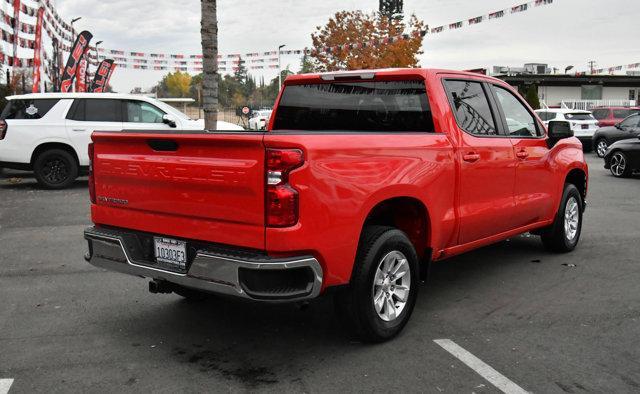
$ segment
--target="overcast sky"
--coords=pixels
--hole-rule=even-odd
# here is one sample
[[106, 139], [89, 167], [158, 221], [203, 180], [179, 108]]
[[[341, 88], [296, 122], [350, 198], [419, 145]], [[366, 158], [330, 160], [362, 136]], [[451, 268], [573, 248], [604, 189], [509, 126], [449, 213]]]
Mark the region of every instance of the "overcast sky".
[[[494, 66], [521, 66], [525, 63], [540, 62], [563, 69], [567, 65], [574, 65], [580, 70], [586, 70], [588, 60], [595, 60], [599, 68], [640, 62], [640, 0], [555, 0], [553, 4], [477, 25], [425, 37], [421, 66], [460, 69]], [[130, 51], [163, 52], [192, 54], [200, 52], [200, 0], [149, 0], [57, 0], [57, 8], [65, 21], [80, 15], [84, 18], [75, 25], [80, 29], [91, 30], [95, 40], [103, 40], [105, 48], [122, 49]], [[310, 33], [319, 25], [323, 25], [336, 11], [359, 9], [372, 12], [377, 9], [378, 0], [218, 0], [219, 48], [221, 54], [275, 50], [280, 43], [291, 49], [300, 49], [310, 45]], [[522, 3], [526, 0], [404, 0], [405, 14], [414, 13], [432, 27], [474, 17]], [[148, 88], [161, 78], [164, 73], [118, 69], [111, 83], [117, 91], [126, 92], [137, 86]], [[294, 56], [284, 56], [283, 66], [290, 64], [295, 71], [300, 61]]]

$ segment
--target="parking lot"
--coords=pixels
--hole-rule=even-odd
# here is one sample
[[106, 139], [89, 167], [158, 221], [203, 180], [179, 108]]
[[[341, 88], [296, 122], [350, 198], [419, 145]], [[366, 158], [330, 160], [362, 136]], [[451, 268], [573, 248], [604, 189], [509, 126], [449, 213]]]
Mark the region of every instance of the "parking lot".
[[150, 295], [146, 280], [103, 271], [88, 265], [83, 258], [86, 246], [81, 233], [90, 222], [86, 178], [82, 178], [68, 191], [41, 191], [28, 173], [5, 171], [0, 178], [0, 379], [12, 379], [11, 392], [40, 392], [151, 391], [158, 392], [243, 391], [252, 390], [312, 392], [345, 391], [499, 392], [492, 384], [433, 341], [448, 338], [528, 392], [640, 392], [640, 251], [640, 177], [618, 180], [602, 167], [602, 161], [589, 153], [590, 185], [582, 237], [577, 251], [566, 255], [552, 255], [543, 249], [538, 237], [525, 235], [435, 265], [429, 284], [423, 286], [412, 318], [405, 331], [396, 339], [380, 345], [366, 345], [350, 339], [334, 317], [331, 297], [320, 298], [305, 308], [293, 305], [268, 305], [222, 300], [191, 304], [175, 295]]

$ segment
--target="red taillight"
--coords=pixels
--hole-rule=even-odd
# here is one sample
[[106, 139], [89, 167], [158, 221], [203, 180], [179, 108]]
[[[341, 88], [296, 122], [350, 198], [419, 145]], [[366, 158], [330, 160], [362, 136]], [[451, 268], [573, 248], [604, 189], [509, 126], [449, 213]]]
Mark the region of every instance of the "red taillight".
[[267, 149], [266, 154], [266, 194], [265, 198], [266, 222], [267, 226], [274, 227], [287, 227], [295, 225], [298, 220], [298, 191], [288, 184], [290, 172], [304, 163], [304, 159], [303, 152], [298, 149]]
[[8, 127], [8, 126], [5, 120], [0, 120], [0, 140], [2, 140], [5, 138]]
[[94, 144], [90, 142], [88, 146], [89, 168], [89, 177], [88, 182], [90, 199], [91, 203], [95, 204], [96, 200], [95, 195], [95, 183], [93, 167], [94, 159]]

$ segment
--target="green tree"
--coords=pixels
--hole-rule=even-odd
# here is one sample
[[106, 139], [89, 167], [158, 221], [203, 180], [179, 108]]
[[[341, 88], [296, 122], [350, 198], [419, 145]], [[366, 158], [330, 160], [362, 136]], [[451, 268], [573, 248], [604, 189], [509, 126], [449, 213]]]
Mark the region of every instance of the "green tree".
[[174, 73], [169, 73], [165, 78], [165, 83], [168, 91], [171, 96], [176, 97], [188, 97], [190, 93], [192, 78], [188, 73], [184, 72], [177, 71]]
[[531, 84], [526, 91], [525, 98], [525, 99], [530, 106], [535, 110], [536, 109], [540, 109], [541, 105], [539, 99], [538, 93], [538, 89], [537, 85], [533, 84]]
[[315, 71], [315, 67], [308, 54], [306, 52], [303, 56], [301, 61], [299, 74], [302, 74], [311, 73]]

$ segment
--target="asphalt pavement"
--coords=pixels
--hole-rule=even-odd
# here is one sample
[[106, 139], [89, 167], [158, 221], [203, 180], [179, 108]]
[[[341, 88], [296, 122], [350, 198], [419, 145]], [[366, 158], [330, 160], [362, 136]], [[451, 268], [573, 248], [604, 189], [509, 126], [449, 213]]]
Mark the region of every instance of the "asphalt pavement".
[[45, 392], [242, 392], [246, 391], [295, 392], [407, 391], [412, 392], [487, 393], [500, 392], [491, 382], [433, 340], [450, 340], [521, 389], [538, 393], [640, 392], [640, 177], [616, 180], [602, 166], [602, 161], [591, 154], [588, 158], [591, 173], [588, 202], [580, 245], [572, 254], [558, 255], [544, 251], [538, 237], [525, 235], [436, 264], [429, 283], [423, 286], [410, 323], [397, 339], [380, 345], [363, 344], [347, 336], [334, 316], [331, 297], [320, 298], [304, 308], [294, 305], [270, 305], [216, 299], [203, 303], [191, 304], [175, 295], [149, 294], [146, 280], [93, 268], [83, 260], [86, 245], [81, 233], [90, 223], [86, 177], [79, 179], [71, 189], [60, 191], [39, 190], [31, 174], [5, 170], [0, 179], [0, 389], [10, 386], [10, 393]]

